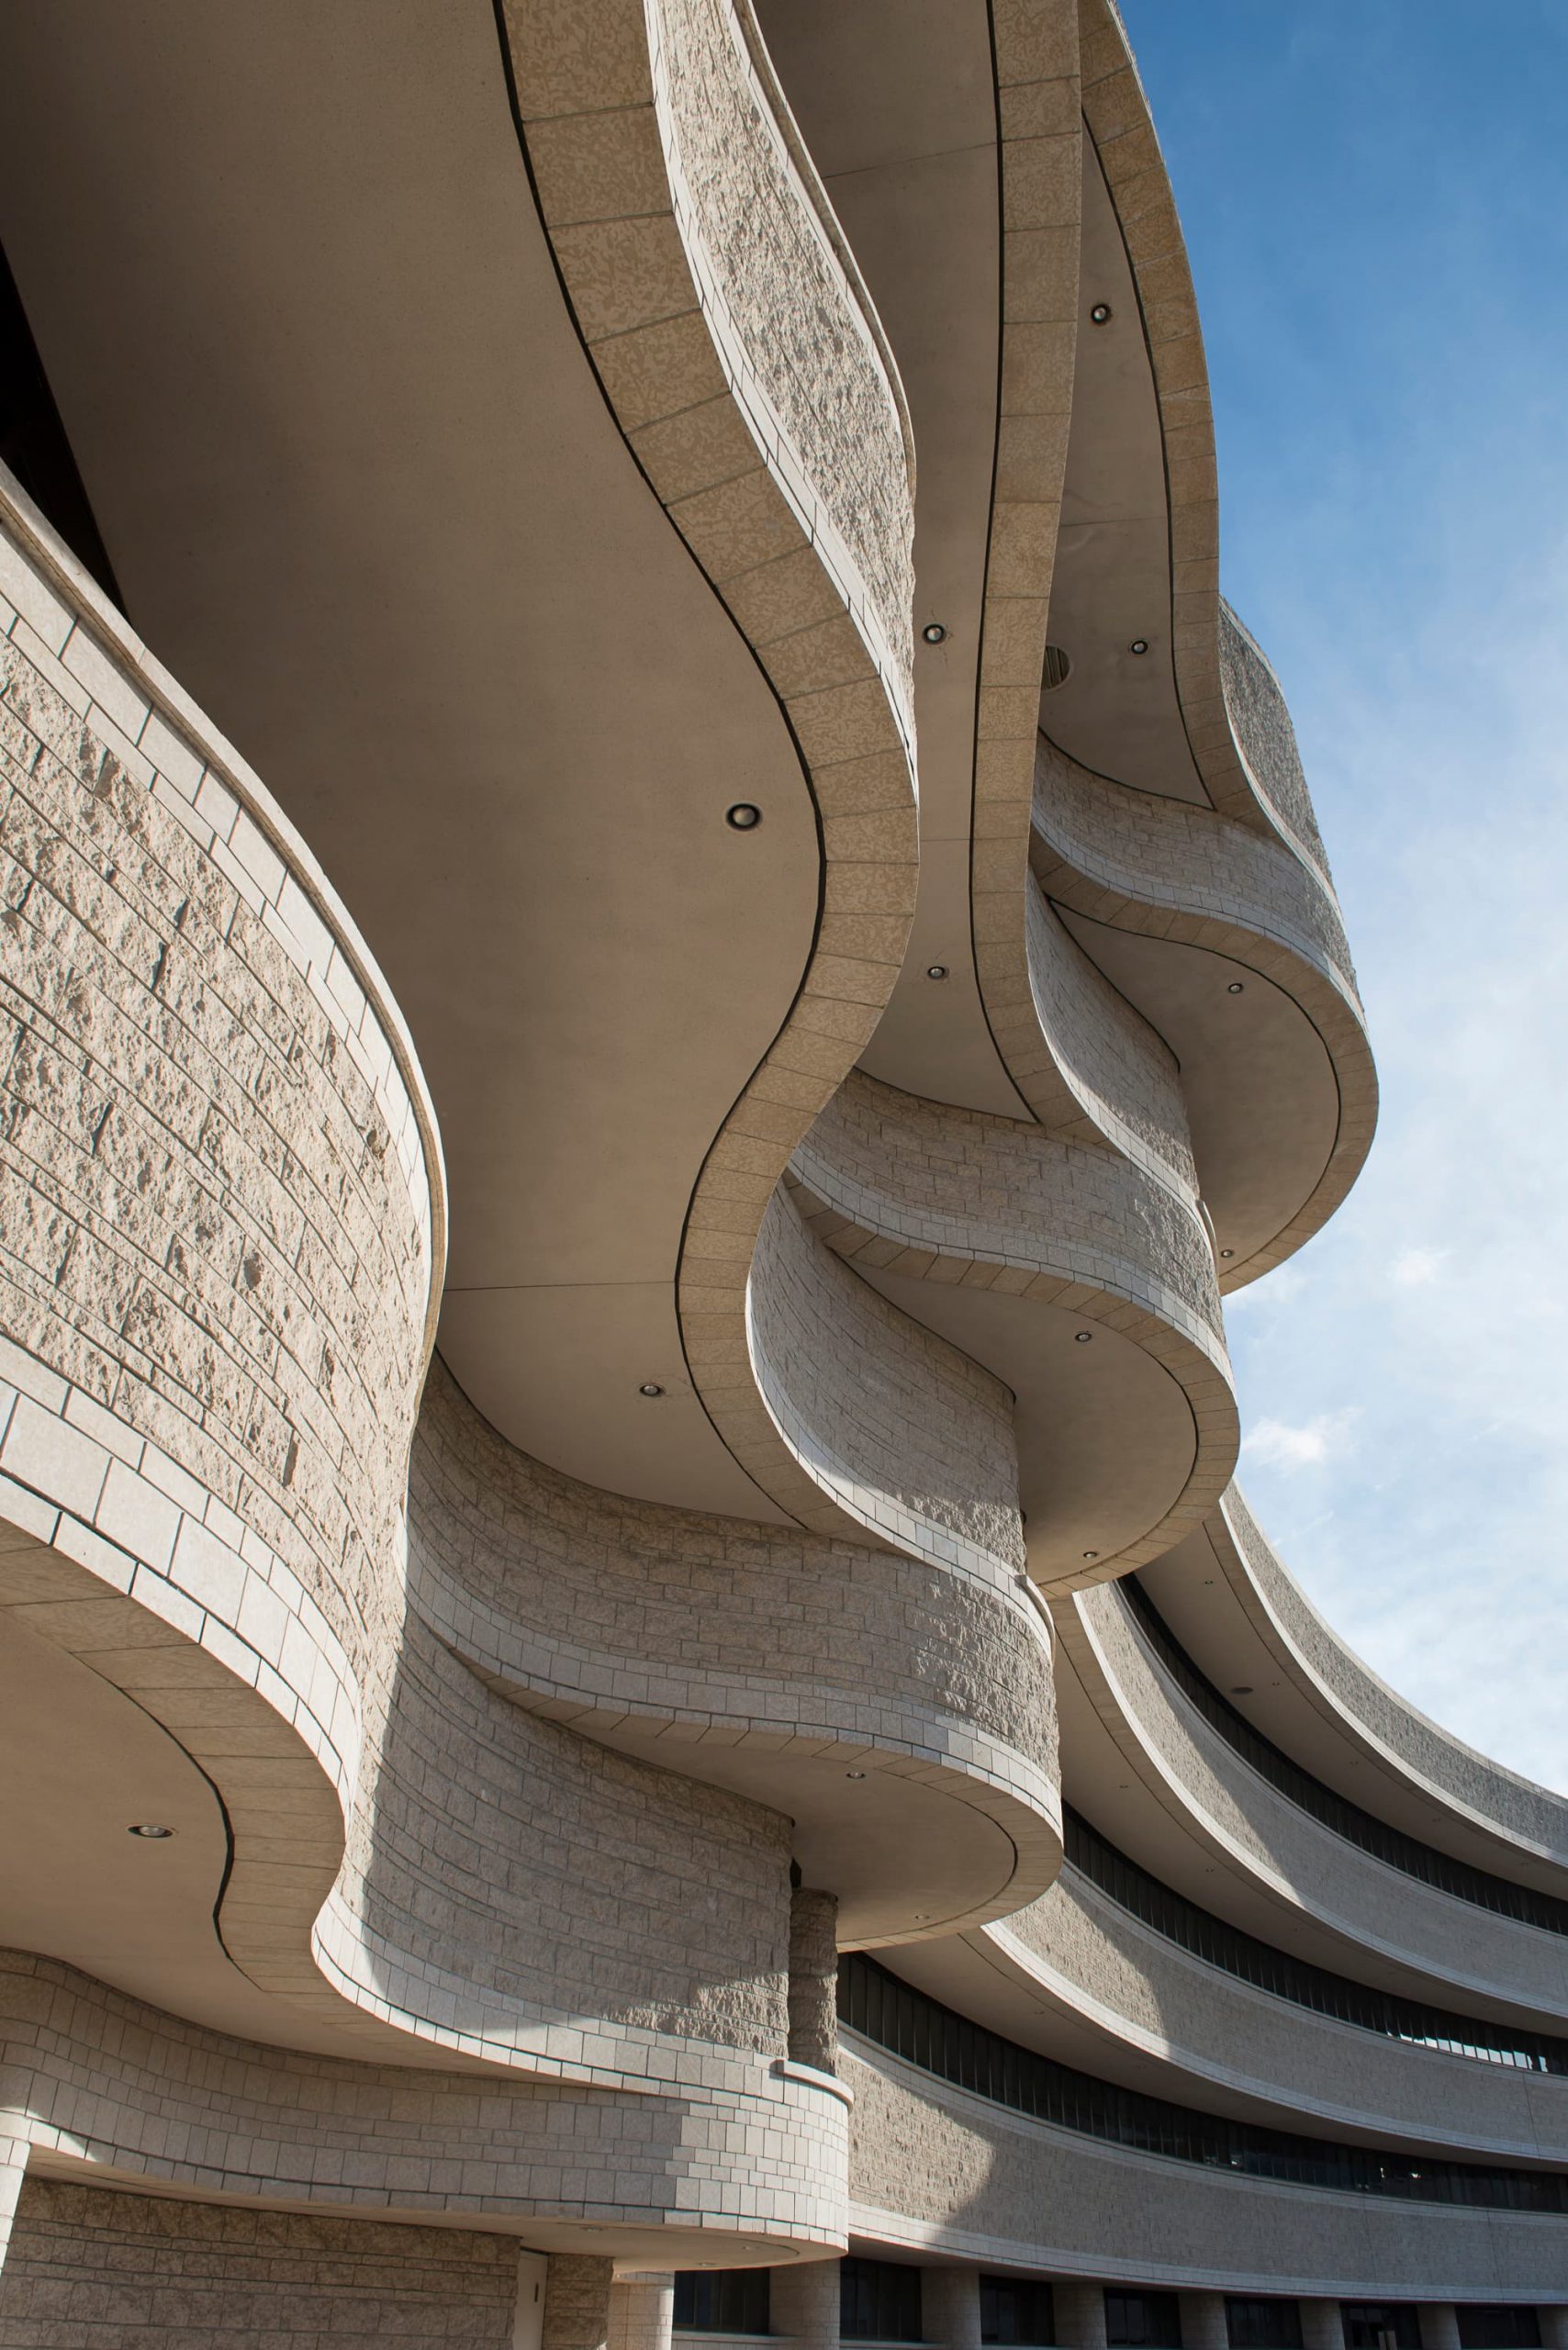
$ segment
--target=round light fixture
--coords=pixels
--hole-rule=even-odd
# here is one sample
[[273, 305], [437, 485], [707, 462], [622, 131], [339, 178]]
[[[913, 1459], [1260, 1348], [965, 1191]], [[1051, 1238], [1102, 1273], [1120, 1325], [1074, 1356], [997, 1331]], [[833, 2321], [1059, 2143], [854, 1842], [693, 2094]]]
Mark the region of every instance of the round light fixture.
[[1148, 640], [1140, 637], [1131, 641], [1129, 650], [1132, 655], [1141, 656], [1148, 654]]
[[1229, 1248], [1221, 1248], [1220, 1255], [1223, 1259], [1229, 1259], [1233, 1258], [1235, 1253], [1234, 1249]]
[[936, 621], [930, 621], [922, 628], [922, 638], [926, 644], [935, 646], [946, 641], [947, 631], [945, 625]]
[[948, 975], [948, 967], [939, 964], [927, 967], [926, 975], [929, 979], [935, 981], [944, 980]]
[[1081, 1344], [1091, 1343], [1093, 1335], [1092, 1331], [1081, 1330], [1075, 1333], [1075, 1342]]
[[756, 828], [762, 820], [760, 809], [752, 803], [740, 802], [733, 805], [726, 811], [726, 822], [730, 827], [738, 831], [747, 831]]
[[1096, 324], [1103, 324], [1108, 322], [1113, 315], [1111, 306], [1103, 302], [1099, 302], [1091, 307], [1090, 314], [1091, 321]]
[[1227, 992], [1233, 995], [1238, 995], [1244, 991], [1244, 983], [1238, 981], [1233, 981], [1227, 984]]
[[1234, 1684], [1231, 1689], [1230, 1694], [1237, 1695], [1249, 1695], [1254, 1694], [1253, 1684]]
[[129, 1826], [128, 1832], [139, 1838], [156, 1841], [171, 1840], [175, 1831], [167, 1826], [147, 1823], [140, 1823]]
[[845, 1773], [846, 1779], [857, 1781], [864, 1780], [866, 1774], [864, 1771], [857, 1770], [849, 1770]]
[[1086, 1550], [1081, 1554], [1085, 1561], [1092, 1561], [1097, 1560], [1100, 1554], [1096, 1550]]
[[664, 1394], [666, 1389], [660, 1384], [654, 1382], [644, 1382], [639, 1388], [639, 1393], [645, 1398], [655, 1398]]

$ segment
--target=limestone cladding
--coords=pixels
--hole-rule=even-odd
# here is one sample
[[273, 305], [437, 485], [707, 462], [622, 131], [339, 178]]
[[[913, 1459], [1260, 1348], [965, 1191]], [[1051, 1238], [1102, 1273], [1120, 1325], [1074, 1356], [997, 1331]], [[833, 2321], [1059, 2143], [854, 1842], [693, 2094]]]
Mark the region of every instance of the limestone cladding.
[[[801, 1488], [790, 1497], [795, 1516], [824, 1534], [845, 1522], [935, 1563], [962, 1566], [989, 1579], [1024, 1564], [1011, 1391], [958, 1348], [882, 1298], [813, 1236], [782, 1187], [770, 1205], [759, 1237], [749, 1284], [748, 1329], [753, 1373], [767, 1413], [798, 1466]], [[731, 1443], [748, 1467], [751, 1446]]]
[[[783, 2107], [814, 2096], [768, 2074], [784, 2047], [789, 1828], [779, 1814], [580, 1740], [486, 1689], [407, 1608], [406, 1455], [428, 1347], [440, 1225], [440, 1160], [412, 1055], [344, 916], [263, 790], [158, 671], [23, 504], [12, 501], [4, 556], [0, 971], [9, 1027], [0, 1169], [7, 1191], [0, 1277], [0, 1599], [168, 1726], [221, 1791], [234, 1844], [221, 1909], [226, 1950], [261, 1988], [383, 2055], [406, 2034], [471, 2058], [605, 2085], [695, 2084], [716, 2112], [767, 2111], [795, 2143]], [[749, 2207], [734, 2179], [713, 2190], [732, 2217]]]
[[1408, 1779], [1488, 1830], [1562, 1867], [1568, 1867], [1568, 1800], [1519, 1776], [1467, 1746], [1402, 1698], [1355, 1655], [1312, 1606], [1263, 1534], [1237, 1484], [1231, 1484], [1211, 1526], [1216, 1557], [1249, 1613], [1319, 1703]]
[[[1058, 1819], [1054, 1690], [1047, 1628], [1011, 1573], [935, 1565], [795, 1529], [687, 1513], [597, 1492], [525, 1458], [495, 1434], [467, 1404], [436, 1358], [411, 1461], [412, 1605], [476, 1673], [535, 1711], [606, 1737], [625, 1718], [669, 1722], [676, 1760], [701, 1735], [781, 1750], [844, 1744], [864, 1762], [954, 1772], [1008, 1798], [1009, 1832], [1025, 1846], [1032, 1818], [1054, 1847]], [[766, 1814], [762, 1832], [771, 1851], [778, 1822]]]
[[164, 2015], [47, 1957], [0, 1953], [0, 2133], [48, 2168], [233, 2201], [521, 2228], [582, 2222], [709, 2232], [706, 2257], [739, 2236], [823, 2245], [843, 2241], [846, 2102], [803, 2079], [753, 2067], [749, 2096], [715, 2096], [719, 2072], [693, 2067], [684, 2088], [665, 2069], [661, 2096], [511, 2079], [471, 2066], [455, 2072], [301, 2054], [234, 2039]]
[[1337, 903], [1315, 870], [1282, 844], [1213, 811], [1118, 785], [1086, 770], [1042, 736], [1038, 740], [1032, 857], [1036, 879], [1048, 900], [1088, 919], [1137, 934], [1207, 948], [1271, 980], [1296, 1002], [1316, 1028], [1331, 1058], [1339, 1099], [1339, 1125], [1325, 1171], [1308, 1200], [1273, 1241], [1250, 1258], [1242, 1279], [1250, 1281], [1289, 1255], [1326, 1221], [1361, 1169], [1376, 1124], [1376, 1082], [1350, 953]]
[[25, 2187], [8, 2258], [0, 2275], [0, 2337], [10, 2350], [188, 2350], [235, 2341], [291, 2350], [379, 2350], [388, 2340], [464, 2344], [467, 2350], [511, 2350], [518, 2256], [505, 2238], [466, 2231], [392, 2226], [169, 2200], [39, 2178]]
[[1067, 1570], [1049, 1588], [1066, 1590], [1156, 1557], [1205, 1516], [1235, 1464], [1237, 1422], [1210, 1241], [1193, 1203], [1112, 1149], [1051, 1136], [1043, 1127], [906, 1095], [857, 1071], [839, 1091], [794, 1156], [789, 1181], [808, 1223], [830, 1249], [857, 1264], [937, 1283], [959, 1283], [1001, 1296], [1021, 1295], [1104, 1325], [1126, 1336], [1167, 1369], [1187, 1396], [1197, 1438], [1184, 1484], [1157, 1525], [1137, 1541], [1086, 1572]]
[[[709, 1152], [689, 1210], [677, 1293], [689, 1370], [713, 1424], [767, 1494], [792, 1512], [812, 1483], [758, 1400], [747, 1342], [747, 1282], [759, 1234], [790, 1150], [868, 1043], [900, 971], [914, 901], [917, 860], [910, 689], [913, 461], [897, 376], [872, 309], [772, 74], [748, 7], [709, 0], [509, 0], [503, 11], [519, 121], [543, 216], [586, 351], [638, 463], [777, 690], [822, 820], [823, 916], [795, 1004]], [[837, 1531], [859, 1532], [854, 1514], [834, 1512]]]
[[1198, 1714], [1159, 1666], [1114, 1585], [1078, 1595], [1075, 1623], [1061, 1629], [1088, 1693], [1129, 1762], [1166, 1805], [1229, 1865], [1239, 1869], [1282, 1906], [1281, 1932], [1292, 1912], [1305, 1912], [1345, 1939], [1345, 1971], [1355, 1974], [1369, 1949], [1411, 1971], [1398, 1987], [1454, 2004], [1449, 1987], [1502, 2003], [1552, 2028], [1568, 2013], [1568, 1947], [1561, 1937], [1488, 1911], [1425, 1885], [1338, 1838], [1262, 1780]]
[[1327, 881], [1328, 865], [1284, 696], [1268, 658], [1223, 597], [1218, 603], [1218, 639], [1222, 684], [1238, 754], [1252, 782], [1256, 795], [1282, 818], [1287, 831]]
[[1568, 2227], [1560, 2218], [1305, 2189], [1128, 2152], [996, 2107], [845, 2034], [841, 2067], [855, 2091], [851, 2151], [851, 2225], [857, 2235], [888, 2250], [1149, 2285], [1287, 2294], [1533, 2301], [1568, 2295]]
[[1502, 2160], [1568, 2160], [1568, 2083], [1561, 2077], [1472, 2059], [1381, 2036], [1271, 1996], [1204, 1963], [1145, 1926], [1070, 1865], [1041, 1899], [982, 1931], [986, 1954], [1131, 2051], [1153, 2054], [1190, 2080], [1171, 2079], [1170, 2095], [1188, 2097], [1193, 2080], [1234, 2090], [1276, 2109], [1275, 2126], [1294, 2128], [1301, 2117], [1329, 2136], [1344, 2124]]

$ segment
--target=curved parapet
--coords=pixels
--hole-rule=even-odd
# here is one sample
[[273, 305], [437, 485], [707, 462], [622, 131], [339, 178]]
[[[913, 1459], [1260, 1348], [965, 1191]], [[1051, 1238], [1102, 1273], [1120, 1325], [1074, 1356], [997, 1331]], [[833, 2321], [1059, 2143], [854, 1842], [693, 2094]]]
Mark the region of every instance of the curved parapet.
[[[398, 2065], [301, 2055], [183, 2022], [49, 1957], [0, 1951], [0, 2029], [8, 2053], [0, 2132], [48, 2174], [241, 2204], [520, 2231], [540, 2248], [578, 2248], [584, 2217], [611, 2227], [623, 2255], [661, 2255], [672, 2223], [697, 2255], [727, 2262], [757, 2256], [756, 2235], [768, 2260], [835, 2244], [847, 2131], [846, 2098], [756, 2065], [750, 2094], [722, 2102], [701, 2093], [636, 2098], [578, 2083], [543, 2097], [535, 2084], [484, 2076], [470, 2065], [411, 2071]], [[722, 2218], [703, 2195], [702, 2173], [710, 2166], [726, 2193]]]
[[1019, 1907], [1052, 1878], [1061, 1855], [1050, 1637], [1042, 1611], [982, 1554], [953, 1555], [940, 1567], [845, 1539], [659, 1508], [586, 1489], [516, 1452], [478, 1418], [437, 1360], [413, 1458], [411, 1602], [455, 1654], [514, 1704], [600, 1742], [766, 1803], [794, 1820], [792, 1849], [810, 1882], [837, 1894], [839, 1939], [846, 1945], [936, 1933]]
[[[1203, 1516], [1233, 1460], [1238, 1432], [1207, 1236], [1192, 1205], [1114, 1151], [1049, 1136], [1044, 1128], [919, 1099], [857, 1074], [841, 1089], [791, 1160], [790, 1187], [819, 1237], [874, 1284], [1004, 1375], [1016, 1400], [1030, 1572], [1049, 1590], [1069, 1590], [1159, 1555]], [[1137, 1467], [1125, 1461], [1113, 1495], [1104, 1435], [1127, 1414], [1137, 1416], [1146, 1437]]]
[[823, 862], [822, 916], [799, 992], [765, 1058], [739, 1096], [698, 1176], [682, 1243], [678, 1296], [687, 1365], [714, 1427], [769, 1494], [801, 1483], [759, 1415], [746, 1345], [748, 1274], [788, 1154], [864, 1047], [896, 981], [914, 902], [912, 677], [913, 445], [891, 355], [767, 60], [747, 0], [598, 0], [585, 12], [505, 11], [519, 122], [557, 266], [588, 353], [638, 463], [774, 685], [818, 807]]
[[[1311, 870], [1285, 848], [1206, 810], [1126, 789], [1092, 773], [1041, 737], [1036, 773], [1032, 863], [1039, 889], [1068, 915], [1153, 1024], [1181, 1035], [1184, 1089], [1226, 1102], [1226, 1118], [1210, 1120], [1200, 1166], [1223, 1244], [1221, 1286], [1234, 1289], [1285, 1259], [1327, 1219], [1363, 1165], [1375, 1122], [1376, 1087], [1361, 1006], [1338, 910]], [[1249, 1149], [1248, 1119], [1270, 1145], [1233, 1199], [1227, 1188], [1229, 1154]], [[1250, 975], [1264, 985], [1256, 1005], [1238, 1004]], [[1116, 936], [1146, 942], [1118, 960]], [[1229, 998], [1234, 1011], [1228, 1031], [1214, 1012]], [[1310, 1081], [1317, 1062], [1326, 1061], [1328, 1086]]]
[[1386, 1684], [1353, 1652], [1313, 1606], [1262, 1532], [1238, 1485], [1230, 1485], [1207, 1528], [1210, 1548], [1228, 1585], [1280, 1666], [1356, 1753], [1372, 1760], [1397, 1782], [1503, 1847], [1504, 1853], [1568, 1870], [1568, 1800], [1483, 1755], [1426, 1716]]
[[1521, 2208], [1473, 2209], [1462, 2195], [1428, 2201], [1316, 2186], [1308, 2169], [1297, 2184], [1285, 2164], [1260, 2176], [1222, 2150], [1182, 2159], [1105, 2143], [975, 2094], [855, 2035], [845, 2040], [845, 2075], [857, 2093], [851, 2129], [852, 2222], [858, 2235], [891, 2251], [1126, 2283], [1249, 2293], [1358, 2297], [1402, 2294], [1443, 2301], [1560, 2297], [1568, 2286], [1568, 2231], [1561, 2216]]
[[[68, 1677], [89, 1737], [82, 1800], [110, 1818], [134, 1797], [156, 1725], [160, 1776], [187, 1810], [167, 1900], [106, 1876], [97, 1917], [79, 1912], [41, 1846], [21, 1897], [62, 1956], [87, 1931], [126, 1985], [176, 1979], [187, 2012], [266, 2040], [402, 2063], [479, 2065], [645, 2100], [653, 2083], [686, 2079], [701, 2133], [776, 2128], [808, 2190], [790, 2205], [710, 2171], [686, 2173], [684, 2219], [766, 2240], [833, 2240], [843, 2131], [832, 2085], [785, 2071], [790, 1830], [778, 1809], [577, 1737], [488, 1689], [408, 1606], [407, 1460], [433, 1325], [443, 1225], [442, 1164], [426, 1094], [400, 1022], [349, 920], [263, 789], [157, 667], [19, 499], [6, 498], [1, 556], [0, 735], [12, 877], [3, 935], [10, 1024], [0, 1441], [0, 1589], [9, 1633], [40, 1665], [14, 1731], [52, 1752], [49, 1692]], [[592, 1907], [605, 1870], [637, 1932]], [[1043, 1767], [1017, 1807], [1050, 1818]]]
[[[1568, 2043], [1380, 1993], [1307, 1967], [1267, 1945], [1249, 1945], [1282, 1982], [1301, 1978], [1295, 1996], [1247, 1978], [1223, 1963], [1235, 1931], [1199, 1911], [1203, 1948], [1192, 1948], [1148, 1922], [1098, 1880], [1070, 1863], [1049, 1892], [1025, 1910], [940, 1952], [899, 1958], [901, 1970], [967, 2014], [1091, 2074], [1176, 2097], [1205, 2109], [1288, 2129], [1300, 2118], [1328, 2135], [1343, 2132], [1407, 2149], [1477, 2154], [1506, 2162], [1568, 2159]], [[1153, 1914], [1193, 1910], [1168, 1888], [1153, 1888]]]
[[1283, 1942], [1328, 1966], [1461, 2009], [1473, 2000], [1481, 2010], [1551, 2031], [1568, 2015], [1568, 1939], [1489, 1904], [1455, 1896], [1437, 1870], [1417, 1875], [1336, 1831], [1258, 1772], [1199, 1710], [1159, 1662], [1122, 1590], [1109, 1586], [1079, 1595], [1060, 1634], [1082, 1690], [1130, 1777], [1182, 1831], [1182, 1845], [1204, 1872], [1208, 1901], [1223, 1908], [1241, 1907], [1272, 1942]]

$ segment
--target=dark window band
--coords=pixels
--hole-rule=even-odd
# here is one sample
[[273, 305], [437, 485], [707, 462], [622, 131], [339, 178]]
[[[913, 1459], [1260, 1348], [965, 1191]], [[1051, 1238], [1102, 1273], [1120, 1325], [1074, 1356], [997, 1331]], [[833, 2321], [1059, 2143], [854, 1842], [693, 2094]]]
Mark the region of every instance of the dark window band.
[[1542, 2073], [1568, 2075], [1568, 2042], [1484, 2020], [1465, 2017], [1356, 1982], [1290, 1955], [1213, 1916], [1141, 1868], [1069, 1807], [1063, 1807], [1066, 1858], [1102, 1892], [1151, 1930], [1207, 1963], [1273, 1996], [1394, 2040], [1496, 2065]]
[[1341, 1838], [1408, 1875], [1475, 1906], [1560, 1935], [1568, 1935], [1568, 1901], [1483, 1871], [1424, 1843], [1369, 1814], [1303, 1769], [1235, 1709], [1186, 1653], [1134, 1573], [1118, 1584], [1161, 1665], [1204, 1719], [1269, 1784]]
[[976, 2024], [902, 1981], [865, 1953], [847, 1953], [839, 1961], [838, 2009], [842, 2023], [928, 2073], [1030, 2117], [1117, 2145], [1232, 2174], [1302, 2187], [1429, 2202], [1547, 2213], [1568, 2213], [1568, 2178], [1558, 2173], [1516, 2171], [1345, 2144], [1229, 2120], [1089, 2076]]

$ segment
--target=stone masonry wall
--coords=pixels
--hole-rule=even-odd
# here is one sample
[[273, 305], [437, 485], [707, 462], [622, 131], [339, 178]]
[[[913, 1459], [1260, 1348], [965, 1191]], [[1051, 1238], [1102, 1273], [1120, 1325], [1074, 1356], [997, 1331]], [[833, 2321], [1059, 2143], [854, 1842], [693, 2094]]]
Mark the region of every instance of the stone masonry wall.
[[212, 2350], [224, 2342], [276, 2350], [384, 2350], [388, 2340], [431, 2344], [462, 2342], [466, 2350], [509, 2350], [518, 2277], [515, 2243], [495, 2234], [227, 2208], [31, 2178], [24, 2186], [8, 2258], [0, 2274], [0, 2339], [9, 2350]]

